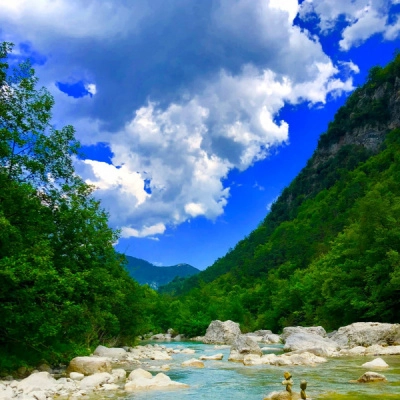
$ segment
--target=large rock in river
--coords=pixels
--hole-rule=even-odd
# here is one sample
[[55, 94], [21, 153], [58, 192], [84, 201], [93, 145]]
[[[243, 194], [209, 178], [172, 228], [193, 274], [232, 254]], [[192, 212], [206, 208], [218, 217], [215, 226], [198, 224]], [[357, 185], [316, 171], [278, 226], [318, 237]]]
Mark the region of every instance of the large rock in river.
[[26, 394], [31, 392], [38, 391], [42, 391], [52, 389], [57, 385], [57, 381], [47, 372], [38, 372], [32, 374], [28, 377], [24, 379], [17, 384], [17, 390]]
[[377, 369], [387, 368], [390, 366], [381, 358], [377, 358], [369, 362], [362, 364], [362, 367], [366, 368]]
[[173, 381], [166, 375], [162, 373], [160, 373], [153, 377], [151, 373], [141, 369], [137, 369], [132, 371], [128, 378], [128, 380], [124, 387], [126, 391], [130, 391], [156, 389], [160, 389], [169, 387], [184, 388], [188, 387], [188, 385]]
[[95, 350], [93, 354], [97, 356], [103, 357], [107, 357], [119, 359], [125, 359], [128, 355], [125, 349], [121, 348], [108, 348], [104, 346], [100, 345], [95, 349]]
[[386, 377], [384, 375], [374, 372], [369, 371], [365, 373], [356, 381], [360, 383], [379, 382], [383, 382], [387, 381]]
[[106, 372], [101, 372], [103, 373], [96, 373], [92, 375], [88, 376], [81, 380], [80, 385], [80, 389], [83, 390], [89, 390], [98, 388], [104, 384], [108, 383], [112, 378], [111, 374], [110, 374]]
[[331, 336], [332, 340], [338, 343], [341, 348], [352, 348], [358, 346], [370, 346], [375, 344], [384, 345], [400, 345], [400, 324], [379, 323], [367, 322], [358, 322], [347, 326], [339, 328], [337, 332]]
[[299, 332], [300, 333], [295, 333], [286, 338], [286, 342], [284, 347], [284, 351], [308, 351], [318, 356], [325, 357], [329, 357], [337, 354], [339, 348], [338, 344], [330, 339], [311, 333]]
[[105, 357], [76, 357], [71, 360], [69, 365], [67, 369], [67, 373], [76, 372], [81, 373], [85, 375], [89, 375], [100, 372], [107, 372], [112, 373], [112, 367], [109, 358]]
[[241, 333], [240, 329], [239, 324], [229, 320], [223, 322], [218, 320], [216, 320], [211, 322], [211, 323], [207, 329], [206, 334], [204, 337], [203, 342], [207, 344], [232, 344], [235, 340]]
[[257, 341], [256, 341], [250, 336], [243, 335], [239, 335], [233, 343], [231, 349], [228, 361], [243, 361], [244, 357], [249, 354], [261, 356], [262, 352], [259, 346]]
[[326, 333], [325, 329], [321, 326], [311, 327], [305, 327], [297, 326], [295, 327], [286, 327], [283, 329], [283, 333], [281, 335], [281, 339], [285, 342], [289, 336], [290, 336], [296, 333], [309, 333], [317, 335], [322, 337], [326, 337]]

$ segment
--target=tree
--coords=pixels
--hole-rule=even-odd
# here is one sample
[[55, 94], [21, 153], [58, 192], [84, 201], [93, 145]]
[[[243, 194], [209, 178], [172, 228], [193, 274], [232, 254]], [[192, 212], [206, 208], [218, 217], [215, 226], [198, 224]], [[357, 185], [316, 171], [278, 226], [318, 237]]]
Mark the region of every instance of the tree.
[[115, 252], [113, 245], [119, 234], [108, 227], [108, 216], [92, 194], [93, 188], [87, 185], [74, 172], [72, 156], [78, 154], [79, 144], [74, 137], [74, 129], [70, 125], [58, 131], [51, 124], [51, 111], [55, 101], [46, 89], [37, 89], [37, 79], [28, 61], [10, 69], [9, 56], [12, 45], [4, 42], [0, 47], [0, 316], [0, 370], [13, 368], [45, 359], [49, 362], [66, 361], [75, 354], [87, 353], [91, 347], [101, 343], [132, 343], [145, 325], [144, 313], [147, 293], [130, 278], [124, 268], [124, 257]]

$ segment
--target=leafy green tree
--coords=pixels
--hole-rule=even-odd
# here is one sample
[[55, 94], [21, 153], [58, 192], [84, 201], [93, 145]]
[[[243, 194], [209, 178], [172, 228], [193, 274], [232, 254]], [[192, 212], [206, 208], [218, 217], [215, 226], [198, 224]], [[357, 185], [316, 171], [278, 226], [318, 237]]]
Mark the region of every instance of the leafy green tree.
[[149, 309], [151, 294], [130, 278], [124, 268], [124, 257], [115, 252], [113, 245], [119, 234], [108, 227], [108, 216], [92, 195], [93, 188], [85, 184], [74, 172], [72, 156], [78, 154], [79, 144], [74, 137], [74, 129], [70, 126], [57, 130], [51, 124], [51, 110], [54, 103], [52, 96], [43, 88], [37, 89], [37, 78], [28, 62], [10, 68], [9, 61], [10, 44], [4, 42], [0, 47], [0, 316], [0, 369], [18, 368], [22, 364], [32, 364], [44, 358], [49, 362], [66, 361], [75, 354], [84, 354], [97, 344], [133, 343], [138, 334], [149, 328], [151, 322], [145, 314]]

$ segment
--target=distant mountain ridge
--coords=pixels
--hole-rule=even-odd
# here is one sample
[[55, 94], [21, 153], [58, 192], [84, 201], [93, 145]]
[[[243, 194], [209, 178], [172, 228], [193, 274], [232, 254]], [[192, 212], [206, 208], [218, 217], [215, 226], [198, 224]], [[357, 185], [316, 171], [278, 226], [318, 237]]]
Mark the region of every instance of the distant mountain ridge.
[[196, 268], [186, 263], [162, 267], [156, 266], [148, 261], [130, 256], [126, 256], [127, 260], [127, 264], [125, 267], [131, 277], [141, 284], [147, 284], [151, 287], [156, 290], [161, 286], [169, 283], [177, 277], [187, 277], [195, 275], [201, 271]]

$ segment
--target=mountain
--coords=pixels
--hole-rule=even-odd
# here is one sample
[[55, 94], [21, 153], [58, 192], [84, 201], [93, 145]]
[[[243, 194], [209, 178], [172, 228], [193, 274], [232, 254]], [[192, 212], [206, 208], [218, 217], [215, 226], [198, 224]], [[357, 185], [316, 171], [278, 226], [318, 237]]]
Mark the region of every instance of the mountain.
[[151, 287], [156, 290], [161, 286], [170, 282], [176, 278], [192, 276], [200, 272], [198, 269], [188, 264], [181, 264], [165, 267], [159, 267], [142, 259], [129, 256], [126, 256], [127, 260], [126, 268], [129, 273], [129, 275], [141, 284], [147, 284]]
[[168, 284], [162, 291], [176, 296], [187, 309], [192, 310], [194, 324], [190, 332], [202, 331], [210, 319], [232, 319], [241, 323], [245, 329], [269, 329], [278, 330], [287, 325], [306, 324], [320, 324], [333, 329], [351, 322], [371, 320], [393, 322], [399, 319], [400, 257], [400, 54], [384, 68], [375, 67], [371, 70], [366, 84], [354, 91], [321, 136], [316, 150], [302, 171], [282, 193], [260, 225], [229, 252], [208, 268], [195, 276]]

